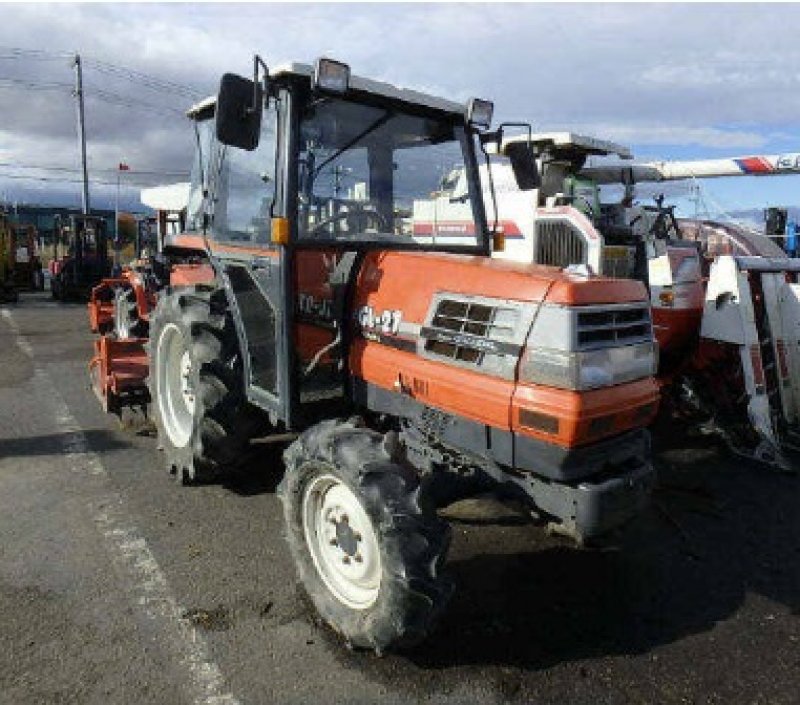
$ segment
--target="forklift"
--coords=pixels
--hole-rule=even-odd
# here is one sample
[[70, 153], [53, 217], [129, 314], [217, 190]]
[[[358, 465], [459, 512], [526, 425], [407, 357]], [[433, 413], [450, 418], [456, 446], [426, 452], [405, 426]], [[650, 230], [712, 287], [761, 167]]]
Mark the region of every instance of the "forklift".
[[18, 301], [18, 293], [13, 280], [13, 235], [11, 226], [5, 213], [0, 212], [0, 303], [12, 303]]
[[10, 255], [12, 259], [13, 282], [18, 291], [44, 291], [44, 278], [38, 244], [38, 238], [36, 228], [30, 224], [14, 223], [9, 226], [11, 237]]
[[54, 244], [54, 257], [50, 264], [51, 294], [56, 300], [87, 299], [91, 291], [100, 281], [111, 274], [111, 262], [108, 251], [108, 242], [106, 221], [102, 217], [84, 214], [71, 214], [66, 224], [57, 216]]

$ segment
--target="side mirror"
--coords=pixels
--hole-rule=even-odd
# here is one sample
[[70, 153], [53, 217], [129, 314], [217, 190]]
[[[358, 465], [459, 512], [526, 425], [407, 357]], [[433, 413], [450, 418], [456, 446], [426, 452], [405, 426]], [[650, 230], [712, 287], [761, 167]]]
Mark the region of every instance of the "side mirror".
[[507, 142], [505, 149], [505, 154], [509, 158], [516, 181], [519, 188], [524, 191], [536, 189], [540, 187], [541, 183], [541, 177], [536, 159], [535, 153], [529, 141]]
[[235, 74], [224, 74], [221, 80], [216, 107], [216, 137], [220, 143], [252, 152], [258, 145], [260, 136], [263, 107], [263, 90], [261, 85]]

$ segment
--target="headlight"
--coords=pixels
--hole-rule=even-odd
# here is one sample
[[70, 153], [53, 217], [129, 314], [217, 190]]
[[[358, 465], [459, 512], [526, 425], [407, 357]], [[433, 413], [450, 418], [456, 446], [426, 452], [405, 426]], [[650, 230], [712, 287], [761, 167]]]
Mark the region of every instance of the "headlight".
[[585, 390], [616, 385], [651, 376], [657, 371], [657, 348], [655, 343], [647, 342], [633, 345], [578, 352], [569, 352], [542, 348], [530, 347], [526, 350], [520, 369], [520, 380], [544, 385], [577, 390]]
[[349, 87], [350, 73], [350, 69], [347, 64], [326, 58], [318, 58], [315, 64], [313, 80], [313, 84], [315, 88], [337, 93], [346, 93]]
[[490, 127], [492, 121], [494, 105], [493, 102], [476, 98], [472, 98], [468, 101], [466, 113], [468, 122], [474, 126], [486, 129]]

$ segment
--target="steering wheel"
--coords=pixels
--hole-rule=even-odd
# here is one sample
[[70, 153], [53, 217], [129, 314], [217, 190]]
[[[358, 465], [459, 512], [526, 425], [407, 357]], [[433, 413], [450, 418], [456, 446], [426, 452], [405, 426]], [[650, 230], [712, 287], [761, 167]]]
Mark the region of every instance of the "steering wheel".
[[384, 232], [388, 230], [388, 226], [383, 216], [376, 211], [359, 207], [354, 210], [341, 211], [334, 215], [324, 219], [315, 225], [308, 233], [312, 235], [321, 233], [326, 227], [334, 223], [344, 220], [346, 221], [349, 229], [356, 230], [358, 229], [360, 221], [372, 219], [378, 225], [378, 230]]

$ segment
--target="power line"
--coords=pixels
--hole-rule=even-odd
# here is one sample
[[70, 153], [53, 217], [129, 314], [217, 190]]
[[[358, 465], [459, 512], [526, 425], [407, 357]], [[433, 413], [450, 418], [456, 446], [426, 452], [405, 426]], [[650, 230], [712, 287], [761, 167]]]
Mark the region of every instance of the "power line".
[[[95, 89], [91, 91], [85, 91], [85, 99], [102, 102], [108, 105], [130, 108], [167, 116], [184, 118], [186, 114], [183, 110], [165, 105], [159, 105], [134, 99], [102, 89]], [[0, 77], [0, 88], [16, 86], [21, 86], [33, 90], [62, 90], [71, 94], [74, 90], [73, 86], [67, 83], [53, 82], [33, 81], [8, 77]]]
[[193, 100], [203, 97], [204, 93], [200, 90], [181, 83], [159, 78], [139, 71], [104, 61], [88, 58], [85, 63], [98, 72], [120, 77], [127, 80], [139, 83], [150, 89], [165, 91], [173, 94], [177, 92]]
[[[116, 76], [130, 81], [137, 82], [153, 90], [159, 90], [171, 93], [181, 93], [188, 98], [195, 99], [203, 97], [204, 93], [201, 89], [185, 84], [160, 77], [107, 61], [84, 56], [84, 64], [91, 67], [98, 72]], [[20, 47], [0, 47], [0, 60], [17, 60], [22, 59], [45, 60], [58, 60], [71, 59], [75, 56], [74, 52], [19, 48]]]
[[55, 82], [33, 81], [9, 77], [0, 77], [0, 83], [2, 83], [21, 86], [35, 90], [51, 90], [72, 89], [72, 84], [61, 82]]
[[185, 117], [185, 111], [165, 105], [159, 105], [138, 100], [131, 98], [102, 89], [94, 89], [90, 92], [86, 92], [86, 98], [94, 98], [98, 97], [108, 103], [126, 107], [137, 108], [154, 112], [161, 112], [182, 117]]
[[[83, 179], [75, 179], [58, 177], [35, 176], [20, 174], [13, 174], [0, 171], [0, 179], [5, 179], [29, 181], [44, 182], [67, 183], [83, 183]], [[90, 178], [88, 182], [96, 184], [115, 186], [117, 185], [116, 180], [107, 180]], [[129, 181], [120, 183], [120, 188], [134, 188], [142, 186], [146, 186], [149, 184], [135, 183], [130, 183]]]
[[[78, 173], [80, 170], [74, 167], [63, 166], [59, 165], [43, 165], [23, 164], [11, 162], [0, 162], [0, 168], [7, 168], [37, 170], [45, 171], [66, 172]], [[165, 176], [188, 176], [188, 172], [182, 171], [152, 170], [129, 169], [124, 171], [126, 175], [142, 175]], [[93, 169], [94, 172], [109, 173], [117, 173], [119, 169], [110, 168], [102, 169]]]
[[[167, 79], [162, 79], [143, 72], [102, 60], [83, 57], [84, 65], [101, 73], [138, 83], [146, 88], [167, 93], [173, 96], [179, 95], [193, 102], [204, 96], [204, 91]], [[184, 115], [184, 111], [173, 107], [149, 103], [94, 87], [91, 91], [86, 91], [87, 98], [99, 95], [109, 104], [172, 115]], [[31, 59], [38, 60], [60, 60], [75, 58], [72, 52], [58, 52], [10, 47], [0, 47], [0, 59], [13, 60]], [[35, 81], [13, 77], [1, 77], [0, 84], [21, 86], [33, 90], [46, 90], [73, 89], [71, 84], [55, 82]]]
[[75, 53], [61, 51], [57, 52], [38, 49], [29, 49], [10, 47], [0, 47], [0, 59], [13, 59], [26, 58], [38, 60], [56, 60], [69, 59], [73, 57]]

